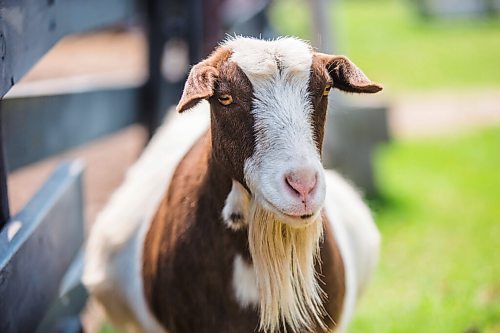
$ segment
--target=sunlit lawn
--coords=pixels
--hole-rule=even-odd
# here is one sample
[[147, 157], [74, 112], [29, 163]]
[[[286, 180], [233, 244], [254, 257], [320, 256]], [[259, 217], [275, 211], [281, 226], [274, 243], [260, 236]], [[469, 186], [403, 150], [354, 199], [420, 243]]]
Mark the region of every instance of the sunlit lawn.
[[[333, 2], [339, 3], [330, 9], [331, 22], [340, 52], [346, 54], [371, 77], [383, 83], [390, 92], [412, 89], [425, 90], [444, 87], [500, 86], [500, 18], [484, 20], [475, 19], [449, 20], [434, 20], [428, 21], [421, 19], [411, 7], [411, 1], [397, 0], [346, 0]], [[309, 1], [297, 0], [277, 0], [272, 11], [272, 19], [279, 34], [294, 35], [307, 39], [311, 38], [307, 5]]]
[[381, 189], [385, 199], [373, 203], [379, 225], [383, 235], [383, 247], [379, 271], [371, 288], [361, 304], [351, 332], [465, 332], [469, 329], [476, 328], [475, 332], [500, 332], [500, 127], [454, 138], [450, 138], [394, 143], [381, 150], [377, 163]]

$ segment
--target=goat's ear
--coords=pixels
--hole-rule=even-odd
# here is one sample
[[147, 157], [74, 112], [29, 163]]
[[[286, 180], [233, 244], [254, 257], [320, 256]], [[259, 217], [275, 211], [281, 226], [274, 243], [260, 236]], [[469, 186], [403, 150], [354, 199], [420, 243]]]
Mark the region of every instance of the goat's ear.
[[182, 112], [194, 106], [203, 99], [206, 99], [212, 96], [214, 92], [215, 85], [219, 75], [219, 69], [222, 62], [228, 59], [231, 53], [229, 49], [223, 47], [219, 47], [206, 59], [192, 67], [188, 77], [180, 100], [176, 108], [177, 112]]
[[345, 56], [338, 56], [319, 53], [315, 53], [315, 57], [324, 64], [333, 81], [333, 87], [343, 91], [355, 93], [375, 93], [380, 91], [384, 88], [382, 86], [369, 80], [365, 74], [353, 63]]
[[214, 86], [218, 76], [218, 70], [215, 68], [202, 62], [192, 67], [184, 88], [182, 96], [176, 108], [177, 112], [182, 112], [194, 106], [203, 99], [206, 99], [213, 95], [214, 90]]

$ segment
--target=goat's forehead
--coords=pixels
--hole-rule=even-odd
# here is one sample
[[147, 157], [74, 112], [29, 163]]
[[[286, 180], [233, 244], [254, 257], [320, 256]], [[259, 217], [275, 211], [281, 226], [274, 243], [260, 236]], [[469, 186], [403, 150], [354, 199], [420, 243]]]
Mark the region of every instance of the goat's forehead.
[[270, 41], [248, 38], [238, 37], [227, 41], [224, 45], [232, 50], [232, 54], [230, 60], [234, 62], [240, 67], [250, 80], [254, 84], [261, 80], [265, 80], [276, 76], [280, 73], [285, 74], [291, 74], [297, 78], [308, 79], [312, 63], [312, 49], [310, 45], [300, 40], [293, 38], [286, 38]]

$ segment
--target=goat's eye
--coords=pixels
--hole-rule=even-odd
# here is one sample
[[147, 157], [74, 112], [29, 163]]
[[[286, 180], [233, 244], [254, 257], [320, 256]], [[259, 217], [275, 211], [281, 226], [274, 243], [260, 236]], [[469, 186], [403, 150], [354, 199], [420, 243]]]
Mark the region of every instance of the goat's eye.
[[230, 105], [233, 101], [233, 99], [231, 95], [227, 94], [222, 94], [218, 99], [218, 100], [221, 104], [225, 106]]
[[326, 85], [323, 91], [323, 95], [322, 93], [323, 96], [328, 96], [331, 89], [331, 85], [329, 84], [327, 85]]

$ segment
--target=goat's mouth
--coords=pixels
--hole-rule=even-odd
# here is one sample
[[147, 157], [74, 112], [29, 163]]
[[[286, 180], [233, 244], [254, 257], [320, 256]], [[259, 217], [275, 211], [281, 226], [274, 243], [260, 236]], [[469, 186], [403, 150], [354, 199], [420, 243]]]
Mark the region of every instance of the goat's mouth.
[[308, 226], [317, 221], [320, 214], [321, 209], [314, 211], [306, 212], [301, 214], [297, 214], [289, 212], [284, 209], [278, 207], [267, 199], [263, 198], [263, 204], [264, 208], [270, 211], [275, 214], [278, 219], [282, 222], [287, 224], [293, 227], [304, 227]]

